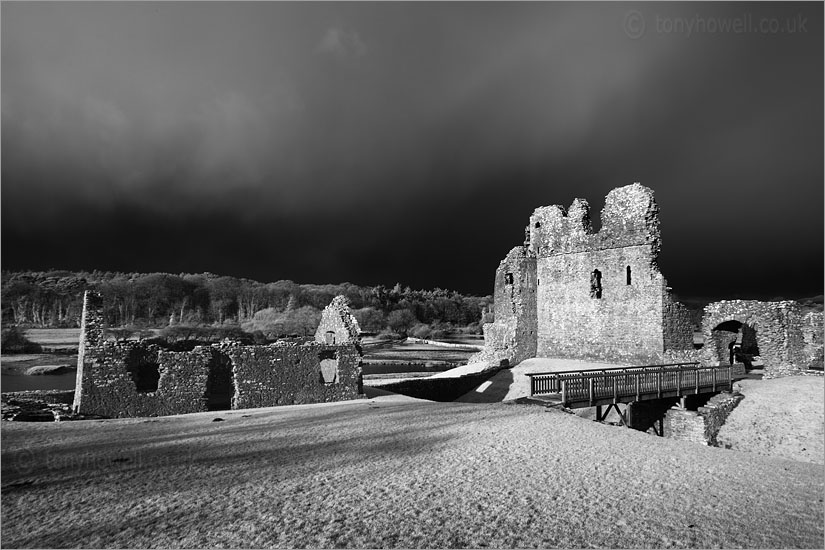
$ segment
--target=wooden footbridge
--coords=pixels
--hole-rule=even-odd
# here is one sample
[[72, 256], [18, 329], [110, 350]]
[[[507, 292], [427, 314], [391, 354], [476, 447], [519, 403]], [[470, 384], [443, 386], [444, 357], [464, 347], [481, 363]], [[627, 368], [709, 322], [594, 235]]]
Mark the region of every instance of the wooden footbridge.
[[[565, 371], [527, 374], [530, 378], [530, 396], [571, 408], [597, 407], [597, 421], [602, 421], [613, 408], [617, 411], [623, 424], [627, 425], [627, 418], [618, 409], [617, 404], [674, 397], [683, 398], [694, 395], [732, 389], [732, 375], [730, 366], [719, 366], [703, 367], [698, 362], [642, 366], [624, 367], [584, 371]], [[609, 405], [603, 414], [602, 405]]]

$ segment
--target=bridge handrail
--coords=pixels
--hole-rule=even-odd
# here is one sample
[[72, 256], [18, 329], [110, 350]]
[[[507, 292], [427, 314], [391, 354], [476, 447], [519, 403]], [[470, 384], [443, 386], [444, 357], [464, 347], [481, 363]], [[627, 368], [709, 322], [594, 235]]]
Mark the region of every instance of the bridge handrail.
[[[694, 393], [699, 393], [699, 389], [710, 388], [715, 391], [719, 388], [732, 386], [731, 366], [710, 366], [684, 370], [674, 370], [668, 371], [629, 373], [626, 377], [620, 373], [600, 374], [595, 376], [574, 378], [561, 381], [562, 402], [589, 402], [591, 406], [599, 399], [612, 398], [616, 402], [619, 397], [639, 397], [644, 394], [657, 394], [660, 398], [663, 392], [674, 391], [680, 394], [685, 390], [694, 389]], [[646, 378], [643, 389], [640, 380], [642, 376]], [[657, 374], [653, 381], [649, 380], [651, 374]], [[716, 377], [719, 372], [728, 376]], [[623, 383], [618, 382], [622, 377], [626, 378]], [[671, 374], [666, 379], [662, 374]], [[608, 379], [613, 384], [607, 384]], [[681, 375], [692, 375], [686, 377]]]
[[[577, 401], [588, 401], [592, 404], [596, 399], [627, 397], [656, 394], [661, 398], [662, 392], [675, 391], [680, 394], [685, 390], [691, 390], [696, 394], [702, 388], [732, 387], [731, 366], [702, 366], [697, 363], [680, 363], [678, 364], [658, 365], [653, 368], [647, 367], [632, 367], [585, 371], [573, 371], [550, 373], [535, 373], [531, 378], [531, 395], [562, 393], [562, 401], [567, 402], [571, 398]], [[542, 378], [534, 378], [540, 374], [545, 376]], [[671, 368], [677, 365], [681, 368]]]
[[579, 378], [586, 376], [594, 376], [602, 374], [615, 373], [621, 375], [639, 373], [671, 372], [677, 370], [685, 370], [700, 367], [700, 362], [682, 362], [665, 364], [638, 366], [616, 367], [602, 369], [593, 369], [584, 371], [578, 370], [535, 373], [524, 373], [530, 378], [531, 396], [538, 392], [547, 393], [558, 393], [561, 389], [560, 384], [564, 379]]
[[524, 375], [529, 377], [550, 375], [581, 374], [590, 372], [597, 373], [613, 371], [623, 371], [631, 369], [656, 369], [668, 367], [687, 366], [699, 366], [700, 362], [683, 362], [679, 363], [673, 363], [652, 365], [638, 366], [614, 367], [603, 369], [575, 370], [563, 371], [552, 371], [537, 373], [526, 373]]

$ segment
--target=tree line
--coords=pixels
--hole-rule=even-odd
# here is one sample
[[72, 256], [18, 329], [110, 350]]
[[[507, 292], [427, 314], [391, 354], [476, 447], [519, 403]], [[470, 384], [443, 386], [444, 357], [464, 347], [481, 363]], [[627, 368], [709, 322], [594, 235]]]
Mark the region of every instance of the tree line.
[[154, 328], [160, 327], [235, 326], [249, 332], [260, 331], [270, 336], [289, 334], [306, 334], [314, 330], [323, 308], [337, 295], [345, 295], [363, 330], [370, 332], [390, 331], [405, 333], [417, 327], [420, 334], [424, 326], [438, 329], [467, 327], [469, 332], [478, 331], [483, 311], [491, 309], [492, 297], [465, 296], [457, 292], [437, 288], [433, 290], [413, 290], [409, 287], [361, 286], [350, 283], [330, 284], [299, 284], [289, 280], [264, 283], [248, 279], [212, 274], [126, 273], [102, 271], [78, 272], [53, 270], [40, 272], [28, 271], [2, 273], [2, 324], [8, 326], [69, 328], [79, 326], [83, 293], [86, 289], [100, 292], [103, 298], [105, 322], [111, 327]]

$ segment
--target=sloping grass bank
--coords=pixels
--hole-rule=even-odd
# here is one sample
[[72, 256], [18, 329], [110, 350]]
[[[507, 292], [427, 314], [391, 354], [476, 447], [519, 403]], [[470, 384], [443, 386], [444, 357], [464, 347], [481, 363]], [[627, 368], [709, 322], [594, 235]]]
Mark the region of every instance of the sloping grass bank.
[[607, 426], [538, 407], [501, 404], [435, 403], [388, 395], [358, 402], [195, 414], [176, 417], [73, 422], [54, 424], [2, 424], [2, 534], [5, 547], [538, 547], [823, 547], [823, 479], [821, 466], [656, 438], [628, 429]]
[[765, 456], [772, 456], [821, 464], [825, 464], [825, 403], [822, 398], [825, 393], [825, 378], [818, 376], [795, 376], [766, 380], [744, 380], [737, 382], [738, 389], [745, 397], [731, 413], [717, 436], [720, 445]]

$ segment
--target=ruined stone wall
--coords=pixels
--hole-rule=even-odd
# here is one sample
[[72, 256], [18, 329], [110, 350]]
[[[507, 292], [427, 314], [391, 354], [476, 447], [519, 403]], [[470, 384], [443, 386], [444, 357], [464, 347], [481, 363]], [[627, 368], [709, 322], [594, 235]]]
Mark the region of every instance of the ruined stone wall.
[[692, 351], [692, 331], [687, 311], [670, 297], [666, 283], [656, 264], [660, 245], [658, 209], [650, 189], [635, 184], [610, 191], [602, 213], [602, 230], [592, 233], [588, 203], [577, 198], [566, 213], [560, 206], [538, 208], [530, 218], [530, 249], [537, 256], [538, 322], [537, 355], [601, 360], [630, 364], [662, 362], [666, 350]]
[[751, 300], [732, 300], [713, 303], [706, 306], [702, 323], [702, 329], [705, 341], [706, 362], [710, 364], [727, 363], [729, 359], [729, 351], [726, 345], [731, 341], [731, 332], [716, 329], [720, 324], [730, 321], [737, 321], [754, 329], [756, 342], [764, 365], [764, 377], [769, 378], [797, 374], [805, 368], [805, 342], [802, 328], [803, 322], [799, 304], [792, 301], [766, 302]]
[[115, 417], [157, 416], [205, 411], [218, 400], [223, 408], [240, 408], [323, 402], [358, 398], [362, 394], [361, 353], [356, 343], [329, 345], [314, 342], [303, 344], [278, 343], [268, 346], [245, 346], [229, 343], [195, 347], [191, 352], [171, 352], [154, 345], [137, 342], [104, 341], [100, 297], [89, 291], [84, 298], [77, 380], [73, 408], [76, 413]]
[[513, 365], [525, 359], [536, 356], [536, 259], [528, 254], [525, 247], [520, 246], [512, 249], [501, 263], [496, 271], [494, 287], [494, 322], [483, 325], [485, 350], [469, 358], [469, 362], [484, 361], [498, 362], [505, 358]]
[[732, 410], [735, 409], [744, 397], [740, 394], [736, 393], [723, 392], [711, 398], [704, 406], [699, 407], [697, 411], [704, 421], [704, 436], [708, 445], [717, 446], [717, 436], [721, 428], [725, 423]]
[[[650, 268], [650, 248], [645, 245], [554, 256], [539, 259], [538, 274], [538, 327], [537, 355], [614, 361], [626, 363], [653, 362], [664, 349], [662, 295], [663, 279], [658, 272]], [[601, 275], [601, 297], [591, 296], [591, 273], [597, 269]], [[633, 277], [631, 284], [626, 284], [626, 266], [631, 266]]]
[[[602, 229], [593, 233], [588, 202], [577, 198], [567, 210], [557, 205], [538, 208], [531, 214], [525, 246], [512, 249], [497, 271], [495, 291], [495, 323], [485, 326], [485, 351], [478, 356], [507, 356], [513, 364], [532, 356], [582, 358], [632, 364], [664, 362], [668, 354], [693, 357], [692, 330], [687, 310], [671, 298], [666, 283], [656, 264], [660, 243], [658, 209], [651, 190], [637, 183], [613, 190], [608, 194], [602, 214]], [[515, 279], [510, 287], [501, 279], [511, 273]]]
[[823, 369], [823, 312], [810, 312], [803, 316], [801, 326], [804, 350], [803, 349], [804, 365], [807, 368]]
[[529, 234], [529, 244], [531, 251], [539, 258], [555, 255], [645, 245], [649, 246], [652, 257], [658, 256], [660, 245], [659, 210], [653, 198], [653, 191], [637, 183], [611, 190], [606, 197], [604, 208], [601, 213], [602, 229], [593, 234], [588, 201], [576, 198], [567, 211], [559, 205], [537, 208], [530, 217]]
[[87, 347], [93, 347], [99, 345], [103, 340], [104, 323], [103, 318], [103, 299], [99, 293], [87, 291], [84, 294], [81, 321], [81, 328], [79, 337], [78, 358], [76, 374], [75, 395], [73, 406], [73, 411], [78, 412], [83, 391], [84, 378], [89, 378], [85, 375], [86, 351]]
[[741, 330], [742, 335], [741, 342], [741, 351], [744, 353], [750, 353], [758, 356], [758, 344], [756, 336], [756, 332], [754, 328], [748, 325], [742, 325]]
[[348, 299], [344, 296], [336, 296], [322, 312], [320, 322], [315, 334], [315, 340], [320, 343], [329, 344], [360, 344], [361, 332], [357, 321], [350, 311]]
[[[136, 342], [119, 343], [110, 341], [105, 341], [96, 346], [87, 346], [85, 355], [84, 372], [80, 386], [76, 388], [75, 412], [82, 414], [92, 414], [110, 417], [158, 416], [196, 412], [206, 410], [206, 397], [205, 392], [208, 375], [208, 367], [212, 353], [209, 348], [199, 347], [190, 352], [172, 352], [162, 350], [156, 346], [144, 346]], [[139, 392], [133, 377], [126, 368], [135, 353], [141, 354], [141, 362], [156, 363], [160, 374], [156, 390], [151, 392]]]
[[693, 344], [693, 325], [688, 309], [682, 304], [673, 300], [668, 291], [666, 286], [662, 294], [663, 300], [663, 341], [665, 351], [671, 350], [676, 351], [691, 351], [694, 349]]
[[678, 440], [687, 441], [704, 445], [709, 444], [705, 438], [705, 429], [704, 420], [697, 412], [679, 408], [674, 408], [667, 411], [663, 425], [664, 429], [664, 436], [670, 438]]
[[354, 345], [328, 345], [311, 342], [304, 344], [276, 344], [268, 346], [231, 346], [224, 349], [232, 360], [235, 374], [236, 394], [235, 408], [245, 408], [325, 402], [355, 399], [363, 393], [360, 361], [362, 357]]
[[696, 412], [676, 407], [667, 411], [664, 423], [664, 436], [674, 439], [688, 441], [705, 445], [716, 446], [719, 431], [726, 421], [731, 412], [743, 398], [742, 394], [726, 392], [714, 396], [703, 406], [699, 407]]

